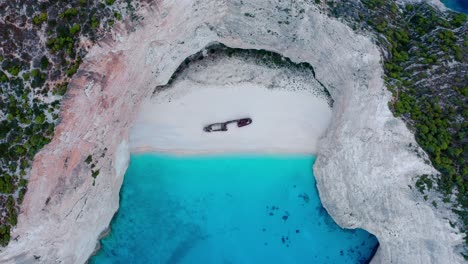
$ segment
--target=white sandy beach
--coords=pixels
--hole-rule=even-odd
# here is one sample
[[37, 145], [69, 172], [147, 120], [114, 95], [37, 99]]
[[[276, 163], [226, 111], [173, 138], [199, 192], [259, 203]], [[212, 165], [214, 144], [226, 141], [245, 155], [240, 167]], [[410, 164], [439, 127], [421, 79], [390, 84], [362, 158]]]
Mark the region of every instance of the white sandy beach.
[[[308, 70], [295, 71], [291, 68], [264, 65], [249, 57], [235, 56], [209, 56], [202, 60], [194, 61], [178, 75], [173, 83], [146, 100], [142, 105], [130, 134], [130, 148], [132, 152], [147, 151], [182, 153], [218, 153], [222, 152], [233, 153], [317, 153], [317, 141], [325, 132], [331, 118], [331, 109], [322, 87], [314, 78], [312, 72]], [[203, 128], [208, 124], [249, 117], [254, 121], [250, 125], [240, 128], [235, 124], [229, 124], [227, 132], [204, 132]]]
[[[180, 95], [184, 88], [177, 86], [163, 92], [143, 105], [130, 135], [130, 143], [131, 151], [148, 151], [196, 153], [231, 152], [247, 152], [312, 153], [316, 152], [318, 138], [324, 134], [331, 117], [331, 110], [326, 101], [307, 91], [270, 90], [255, 84], [242, 84], [225, 86], [221, 88], [207, 86], [201, 87], [192, 86], [191, 92]], [[253, 120], [251, 125], [239, 129], [236, 124], [229, 125], [227, 132], [203, 132], [203, 127], [211, 123], [221, 122], [250, 116]]]
[[[223, 152], [236, 153], [316, 153], [318, 140], [325, 132], [331, 118], [331, 109], [321, 86], [313, 77], [311, 72], [306, 70], [294, 72], [289, 67], [271, 67], [260, 65], [250, 58], [232, 56], [232, 57], [215, 56], [194, 62], [177, 76], [175, 81], [165, 89], [157, 92], [143, 103], [130, 134], [130, 148], [132, 152], [149, 151], [181, 153], [218, 153]], [[229, 125], [227, 132], [204, 132], [203, 127], [212, 123], [222, 122], [247, 117], [253, 118], [252, 124], [239, 129], [236, 124]]]

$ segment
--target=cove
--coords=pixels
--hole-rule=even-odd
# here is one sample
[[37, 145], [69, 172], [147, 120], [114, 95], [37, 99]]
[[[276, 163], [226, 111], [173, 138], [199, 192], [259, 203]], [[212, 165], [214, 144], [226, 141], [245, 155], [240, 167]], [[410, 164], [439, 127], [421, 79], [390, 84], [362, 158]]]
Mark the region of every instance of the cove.
[[457, 11], [463, 13], [468, 14], [468, 1], [466, 0], [441, 0], [442, 3], [447, 7], [455, 11]]
[[102, 264], [107, 263], [368, 263], [378, 245], [377, 238], [363, 230], [344, 230], [336, 224], [321, 205], [316, 188], [312, 168], [316, 157], [309, 155], [264, 156], [250, 155], [191, 156], [179, 156], [148, 153], [132, 155], [120, 194], [120, 209], [112, 221], [110, 234], [101, 240], [101, 249], [90, 259], [90, 263]]

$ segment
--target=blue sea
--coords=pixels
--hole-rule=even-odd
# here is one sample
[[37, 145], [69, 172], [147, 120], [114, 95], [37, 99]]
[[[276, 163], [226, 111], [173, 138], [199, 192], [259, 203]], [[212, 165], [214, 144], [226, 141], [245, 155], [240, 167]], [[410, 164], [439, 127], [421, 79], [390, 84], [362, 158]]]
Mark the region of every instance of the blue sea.
[[468, 0], [441, 0], [445, 6], [455, 11], [463, 13], [468, 14]]
[[339, 227], [320, 204], [312, 169], [316, 157], [305, 155], [273, 156], [173, 156], [158, 154], [138, 154], [132, 156], [121, 191], [120, 209], [112, 221], [110, 234], [102, 240], [102, 246], [97, 255], [91, 258], [90, 263], [100, 264], [115, 263], [199, 263], [207, 264], [282, 263], [368, 263], [379, 243], [374, 236], [363, 230], [346, 230]]

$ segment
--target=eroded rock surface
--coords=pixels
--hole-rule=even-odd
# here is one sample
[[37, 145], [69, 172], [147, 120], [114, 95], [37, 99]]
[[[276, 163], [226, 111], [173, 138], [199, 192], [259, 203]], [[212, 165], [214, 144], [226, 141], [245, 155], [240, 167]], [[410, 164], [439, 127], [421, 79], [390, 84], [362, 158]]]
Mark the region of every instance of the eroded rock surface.
[[460, 263], [464, 260], [453, 248], [461, 239], [450, 226], [447, 220], [419, 198], [407, 185], [413, 185], [413, 176], [434, 171], [407, 145], [416, 145], [412, 136], [401, 121], [394, 118], [386, 105], [390, 97], [384, 86], [379, 51], [367, 37], [357, 35], [350, 29], [336, 20], [326, 17], [305, 1], [291, 3], [259, 0], [253, 1], [186, 0], [182, 1], [161, 1], [153, 4], [141, 14], [144, 18], [140, 27], [130, 33], [116, 29], [113, 39], [94, 47], [89, 53], [72, 83], [61, 113], [61, 120], [53, 141], [36, 156], [18, 224], [12, 235], [14, 239], [0, 256], [1, 263], [83, 263], [94, 250], [98, 236], [108, 225], [118, 206], [118, 194], [129, 157], [127, 148], [128, 132], [142, 99], [151, 94], [156, 86], [165, 84], [184, 59], [214, 42], [221, 42], [230, 47], [271, 50], [284, 55], [297, 62], [308, 62], [315, 67], [316, 78], [326, 86], [335, 100], [332, 123], [320, 144], [315, 169], [318, 187], [323, 204], [335, 221], [344, 227], [363, 228], [375, 234], [380, 242], [380, 248], [374, 260], [375, 263]]
[[[328, 127], [331, 117], [331, 108], [332, 102], [325, 89], [314, 77], [314, 70], [309, 64], [294, 64], [278, 54], [261, 51], [235, 49], [214, 45], [187, 60], [173, 76], [170, 84], [155, 89], [154, 93], [143, 101], [130, 133], [129, 147], [131, 152], [150, 151], [190, 154], [217, 153], [316, 153], [318, 141]], [[228, 124], [226, 133], [206, 133], [202, 128], [212, 123], [238, 119], [247, 117], [253, 119], [253, 123], [241, 129], [234, 124]]]

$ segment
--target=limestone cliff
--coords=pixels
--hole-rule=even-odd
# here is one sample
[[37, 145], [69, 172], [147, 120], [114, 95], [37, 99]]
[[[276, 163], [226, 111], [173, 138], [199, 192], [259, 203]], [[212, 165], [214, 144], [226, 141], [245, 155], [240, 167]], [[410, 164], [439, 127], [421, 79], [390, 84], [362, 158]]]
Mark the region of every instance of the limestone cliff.
[[[380, 242], [380, 248], [374, 260], [375, 263], [461, 263], [462, 259], [453, 249], [461, 238], [450, 227], [448, 221], [426, 204], [420, 203], [417, 194], [407, 186], [413, 184], [413, 177], [419, 174], [433, 172], [432, 168], [419, 159], [409, 144], [416, 145], [413, 137], [401, 121], [393, 117], [387, 106], [390, 96], [384, 87], [379, 51], [368, 38], [358, 35], [338, 21], [327, 17], [306, 1], [292, 3], [258, 0], [247, 1], [191, 0], [167, 0], [154, 3], [142, 12], [142, 25], [130, 34], [117, 28], [113, 38], [92, 48], [72, 82], [61, 112], [61, 121], [57, 128], [53, 141], [36, 156], [18, 224], [12, 235], [14, 239], [0, 256], [1, 263], [83, 263], [93, 251], [99, 234], [107, 227], [118, 206], [118, 195], [129, 157], [127, 148], [128, 132], [141, 100], [152, 92], [156, 86], [165, 84], [184, 59], [214, 42], [220, 42], [230, 47], [271, 50], [284, 55], [296, 62], [307, 62], [314, 66], [317, 79], [327, 87], [335, 101], [332, 124], [320, 144], [315, 170], [318, 187], [323, 204], [337, 223], [344, 227], [363, 228], [375, 234]], [[98, 174], [94, 179], [92, 175], [96, 170]]]

